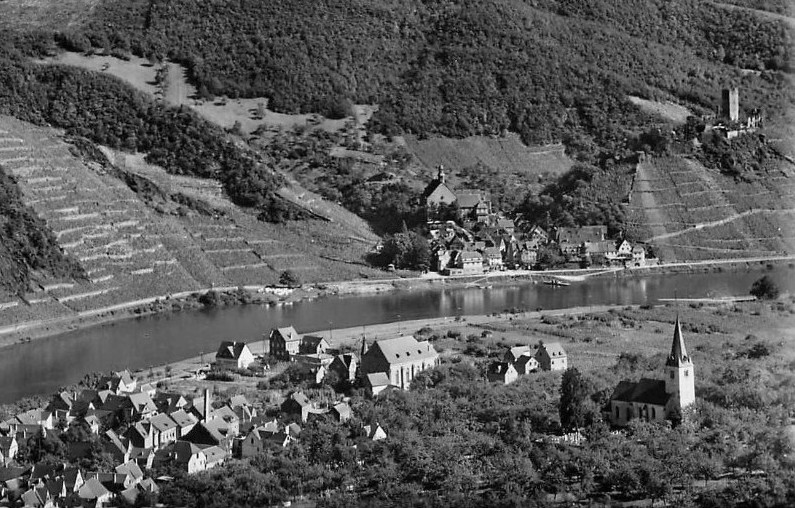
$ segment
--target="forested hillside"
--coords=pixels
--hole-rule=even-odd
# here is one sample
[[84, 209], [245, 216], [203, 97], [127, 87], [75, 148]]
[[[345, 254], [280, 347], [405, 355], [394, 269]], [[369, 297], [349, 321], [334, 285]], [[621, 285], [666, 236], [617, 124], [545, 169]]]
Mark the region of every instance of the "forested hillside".
[[[627, 131], [650, 121], [624, 99], [627, 93], [643, 96], [671, 95], [707, 109], [713, 109], [721, 87], [731, 80], [741, 81], [747, 107], [763, 107], [774, 115], [786, 99], [786, 85], [774, 76], [775, 71], [789, 71], [790, 40], [783, 24], [742, 11], [695, 0], [635, 1], [603, 0], [585, 3], [571, 0], [421, 2], [417, 0], [260, 2], [253, 0], [195, 2], [191, 0], [135, 0], [100, 3], [87, 26], [66, 35], [70, 47], [87, 49], [90, 45], [156, 57], [169, 57], [186, 64], [201, 93], [270, 97], [270, 106], [284, 112], [315, 111], [330, 113], [347, 100], [382, 105], [373, 122], [381, 131], [460, 136], [516, 130], [529, 143], [563, 140], [575, 145], [583, 135], [601, 146], [615, 147]], [[765, 71], [762, 75], [740, 74], [739, 67]]]

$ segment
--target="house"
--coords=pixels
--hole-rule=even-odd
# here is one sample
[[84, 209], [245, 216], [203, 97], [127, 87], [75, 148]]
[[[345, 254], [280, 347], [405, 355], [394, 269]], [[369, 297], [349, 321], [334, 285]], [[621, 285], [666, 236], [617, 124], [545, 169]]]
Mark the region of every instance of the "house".
[[291, 325], [290, 327], [278, 328], [272, 329], [269, 336], [269, 349], [271, 357], [279, 360], [288, 361], [293, 355], [297, 355], [299, 352], [300, 341], [301, 337]]
[[455, 193], [457, 205], [459, 210], [459, 217], [472, 220], [476, 222], [487, 222], [488, 217], [491, 213], [491, 202], [490, 197], [487, 192], [477, 189], [463, 189]]
[[496, 227], [509, 235], [513, 235], [515, 228], [515, 224], [513, 220], [504, 218], [497, 219]]
[[211, 446], [202, 450], [202, 452], [205, 456], [205, 468], [210, 469], [217, 466], [222, 465], [226, 459], [228, 455], [227, 451], [220, 447], [216, 446]]
[[150, 449], [157, 447], [157, 440], [153, 426], [148, 422], [136, 422], [128, 428], [124, 435], [129, 441], [132, 446], [138, 448]]
[[523, 355], [514, 362], [513, 365], [516, 370], [518, 375], [526, 375], [539, 369], [539, 364], [535, 357], [529, 354]]
[[301, 392], [292, 392], [281, 405], [281, 411], [285, 414], [300, 418], [302, 422], [306, 422], [310, 414], [321, 414], [325, 411], [315, 408], [308, 398]]
[[242, 458], [252, 457], [261, 453], [271, 444], [273, 435], [280, 433], [280, 427], [276, 419], [256, 427], [251, 430], [241, 443], [240, 452]]
[[608, 263], [614, 260], [618, 257], [617, 247], [615, 242], [607, 240], [608, 241], [590, 242], [585, 242], [582, 247], [580, 254], [584, 256], [590, 256], [591, 261], [596, 264], [603, 264]]
[[48, 490], [45, 486], [41, 485], [32, 488], [22, 494], [21, 499], [25, 507], [48, 508], [54, 507], [51, 496]]
[[694, 378], [695, 374], [693, 363], [687, 352], [681, 330], [680, 322], [677, 315], [672, 346], [664, 367], [664, 380], [644, 378], [637, 382], [621, 381], [616, 387], [610, 399], [610, 422], [619, 426], [626, 425], [632, 418], [639, 418], [649, 421], [659, 421], [680, 416], [682, 411], [695, 402]]
[[486, 265], [491, 269], [498, 269], [503, 267], [503, 261], [502, 254], [498, 247], [489, 247], [484, 250], [484, 257], [486, 261]]
[[151, 397], [146, 393], [133, 393], [128, 396], [132, 412], [132, 417], [135, 421], [153, 416], [157, 413], [157, 407]]
[[173, 449], [174, 463], [182, 470], [190, 474], [206, 470], [207, 457], [198, 445], [185, 441], [180, 440], [175, 443]]
[[536, 353], [535, 358], [538, 362], [540, 369], [547, 371], [567, 370], [567, 354], [559, 342], [553, 342], [551, 343], [542, 343], [539, 347]]
[[344, 402], [341, 402], [334, 405], [329, 411], [336, 421], [340, 423], [343, 423], [351, 418], [351, 409], [348, 403]]
[[225, 341], [221, 343], [216, 354], [215, 367], [224, 370], [233, 370], [246, 369], [256, 360], [245, 342], [229, 341]]
[[176, 393], [162, 392], [157, 392], [153, 399], [158, 411], [161, 413], [169, 414], [182, 409], [189, 405], [188, 400], [180, 394]]
[[507, 385], [517, 380], [518, 378], [518, 374], [512, 363], [507, 362], [493, 362], [489, 367], [487, 373], [487, 377], [490, 382], [495, 382], [497, 381]]
[[641, 245], [636, 245], [632, 250], [632, 262], [636, 264], [636, 266], [640, 266], [645, 260], [645, 250]]
[[482, 272], [484, 271], [483, 261], [483, 255], [474, 251], [462, 250], [464, 251], [459, 251], [456, 259], [454, 263], [454, 267], [462, 269], [465, 273]]
[[532, 350], [530, 346], [518, 346], [510, 348], [503, 356], [503, 361], [511, 363], [514, 363], [519, 360], [520, 357], [527, 355], [532, 355]]
[[370, 425], [364, 425], [363, 429], [365, 436], [368, 440], [375, 441], [386, 439], [387, 435], [383, 428], [377, 423]]
[[356, 378], [359, 362], [357, 356], [352, 353], [344, 353], [336, 356], [328, 367], [328, 371], [334, 372], [339, 379], [353, 382]]
[[110, 503], [112, 496], [110, 492], [102, 484], [97, 478], [90, 478], [82, 485], [78, 491], [78, 496], [86, 505], [90, 506], [101, 507], [106, 506]]
[[144, 476], [143, 472], [139, 466], [135, 461], [129, 461], [115, 467], [115, 473], [118, 475], [123, 475], [125, 478], [124, 483], [125, 489], [140, 483]]
[[178, 436], [178, 426], [167, 414], [158, 414], [149, 419], [149, 420], [154, 436], [154, 447], [163, 447], [177, 440]]
[[15, 458], [18, 452], [18, 443], [15, 436], [0, 436], [0, 464], [7, 467], [11, 461]]
[[223, 435], [229, 437], [236, 437], [240, 432], [240, 419], [235, 411], [227, 405], [225, 405], [215, 410], [212, 419], [207, 422]]
[[555, 240], [558, 244], [567, 243], [578, 245], [585, 243], [601, 242], [606, 240], [607, 236], [607, 226], [601, 225], [595, 226], [567, 227], [558, 227], [555, 232]]
[[532, 267], [536, 265], [538, 261], [538, 253], [537, 249], [531, 248], [526, 246], [522, 246], [519, 252], [519, 265], [526, 267]]
[[632, 254], [632, 245], [625, 239], [620, 239], [616, 241], [616, 252], [619, 257], [631, 258]]
[[384, 372], [376, 372], [376, 373], [365, 374], [365, 383], [370, 391], [371, 395], [376, 396], [390, 386], [390, 383], [388, 374]]
[[533, 225], [526, 233], [526, 238], [531, 241], [536, 242], [541, 245], [544, 245], [548, 243], [550, 238], [548, 233], [544, 229], [537, 225]]
[[320, 355], [325, 354], [330, 347], [329, 343], [324, 337], [313, 335], [304, 335], [301, 339], [299, 347], [299, 354], [306, 355]]
[[437, 366], [439, 361], [439, 355], [431, 344], [426, 341], [419, 342], [412, 336], [404, 336], [396, 338], [376, 341], [362, 357], [361, 370], [364, 375], [378, 373], [386, 374], [389, 383], [403, 389], [408, 389], [413, 378], [422, 371]]
[[176, 425], [177, 429], [177, 438], [181, 438], [188, 434], [198, 421], [196, 417], [182, 409], [173, 412], [169, 415]]
[[117, 395], [135, 392], [137, 387], [137, 380], [126, 368], [125, 370], [114, 372], [109, 376], [102, 379], [98, 385], [103, 389], [108, 390]]
[[54, 428], [54, 420], [52, 412], [40, 409], [32, 409], [16, 415], [15, 419], [17, 425], [27, 426], [28, 425], [46, 429], [49, 430]]

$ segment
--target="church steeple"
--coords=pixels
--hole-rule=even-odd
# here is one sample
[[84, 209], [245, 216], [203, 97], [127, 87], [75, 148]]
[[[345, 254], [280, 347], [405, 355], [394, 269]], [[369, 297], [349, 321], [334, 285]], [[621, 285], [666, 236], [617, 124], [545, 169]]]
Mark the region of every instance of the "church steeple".
[[691, 360], [687, 352], [681, 330], [681, 326], [678, 314], [677, 314], [673, 339], [671, 350], [666, 362], [666, 366], [675, 367], [679, 368], [686, 364], [692, 364]]
[[445, 175], [443, 163], [438, 166], [437, 181], [438, 179], [439, 183], [444, 184], [445, 182]]

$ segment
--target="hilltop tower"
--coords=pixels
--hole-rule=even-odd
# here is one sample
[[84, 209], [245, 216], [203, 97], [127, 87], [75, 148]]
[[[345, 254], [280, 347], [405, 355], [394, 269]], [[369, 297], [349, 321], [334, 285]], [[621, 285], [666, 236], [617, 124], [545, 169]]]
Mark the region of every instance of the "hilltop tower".
[[686, 350], [679, 319], [677, 314], [671, 351], [665, 365], [665, 392], [671, 395], [671, 409], [683, 409], [695, 402], [694, 375], [694, 365]]
[[735, 87], [730, 89], [723, 89], [722, 94], [722, 102], [721, 113], [724, 118], [732, 122], [735, 122], [739, 120], [739, 95], [738, 88]]

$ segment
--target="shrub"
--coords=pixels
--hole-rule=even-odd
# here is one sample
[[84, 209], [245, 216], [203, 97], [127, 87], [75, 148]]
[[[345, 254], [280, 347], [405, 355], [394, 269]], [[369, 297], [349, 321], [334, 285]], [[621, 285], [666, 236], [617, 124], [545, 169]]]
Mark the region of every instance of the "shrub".
[[769, 275], [766, 275], [754, 282], [750, 290], [750, 294], [761, 300], [774, 299], [778, 297], [780, 293], [780, 289]]

